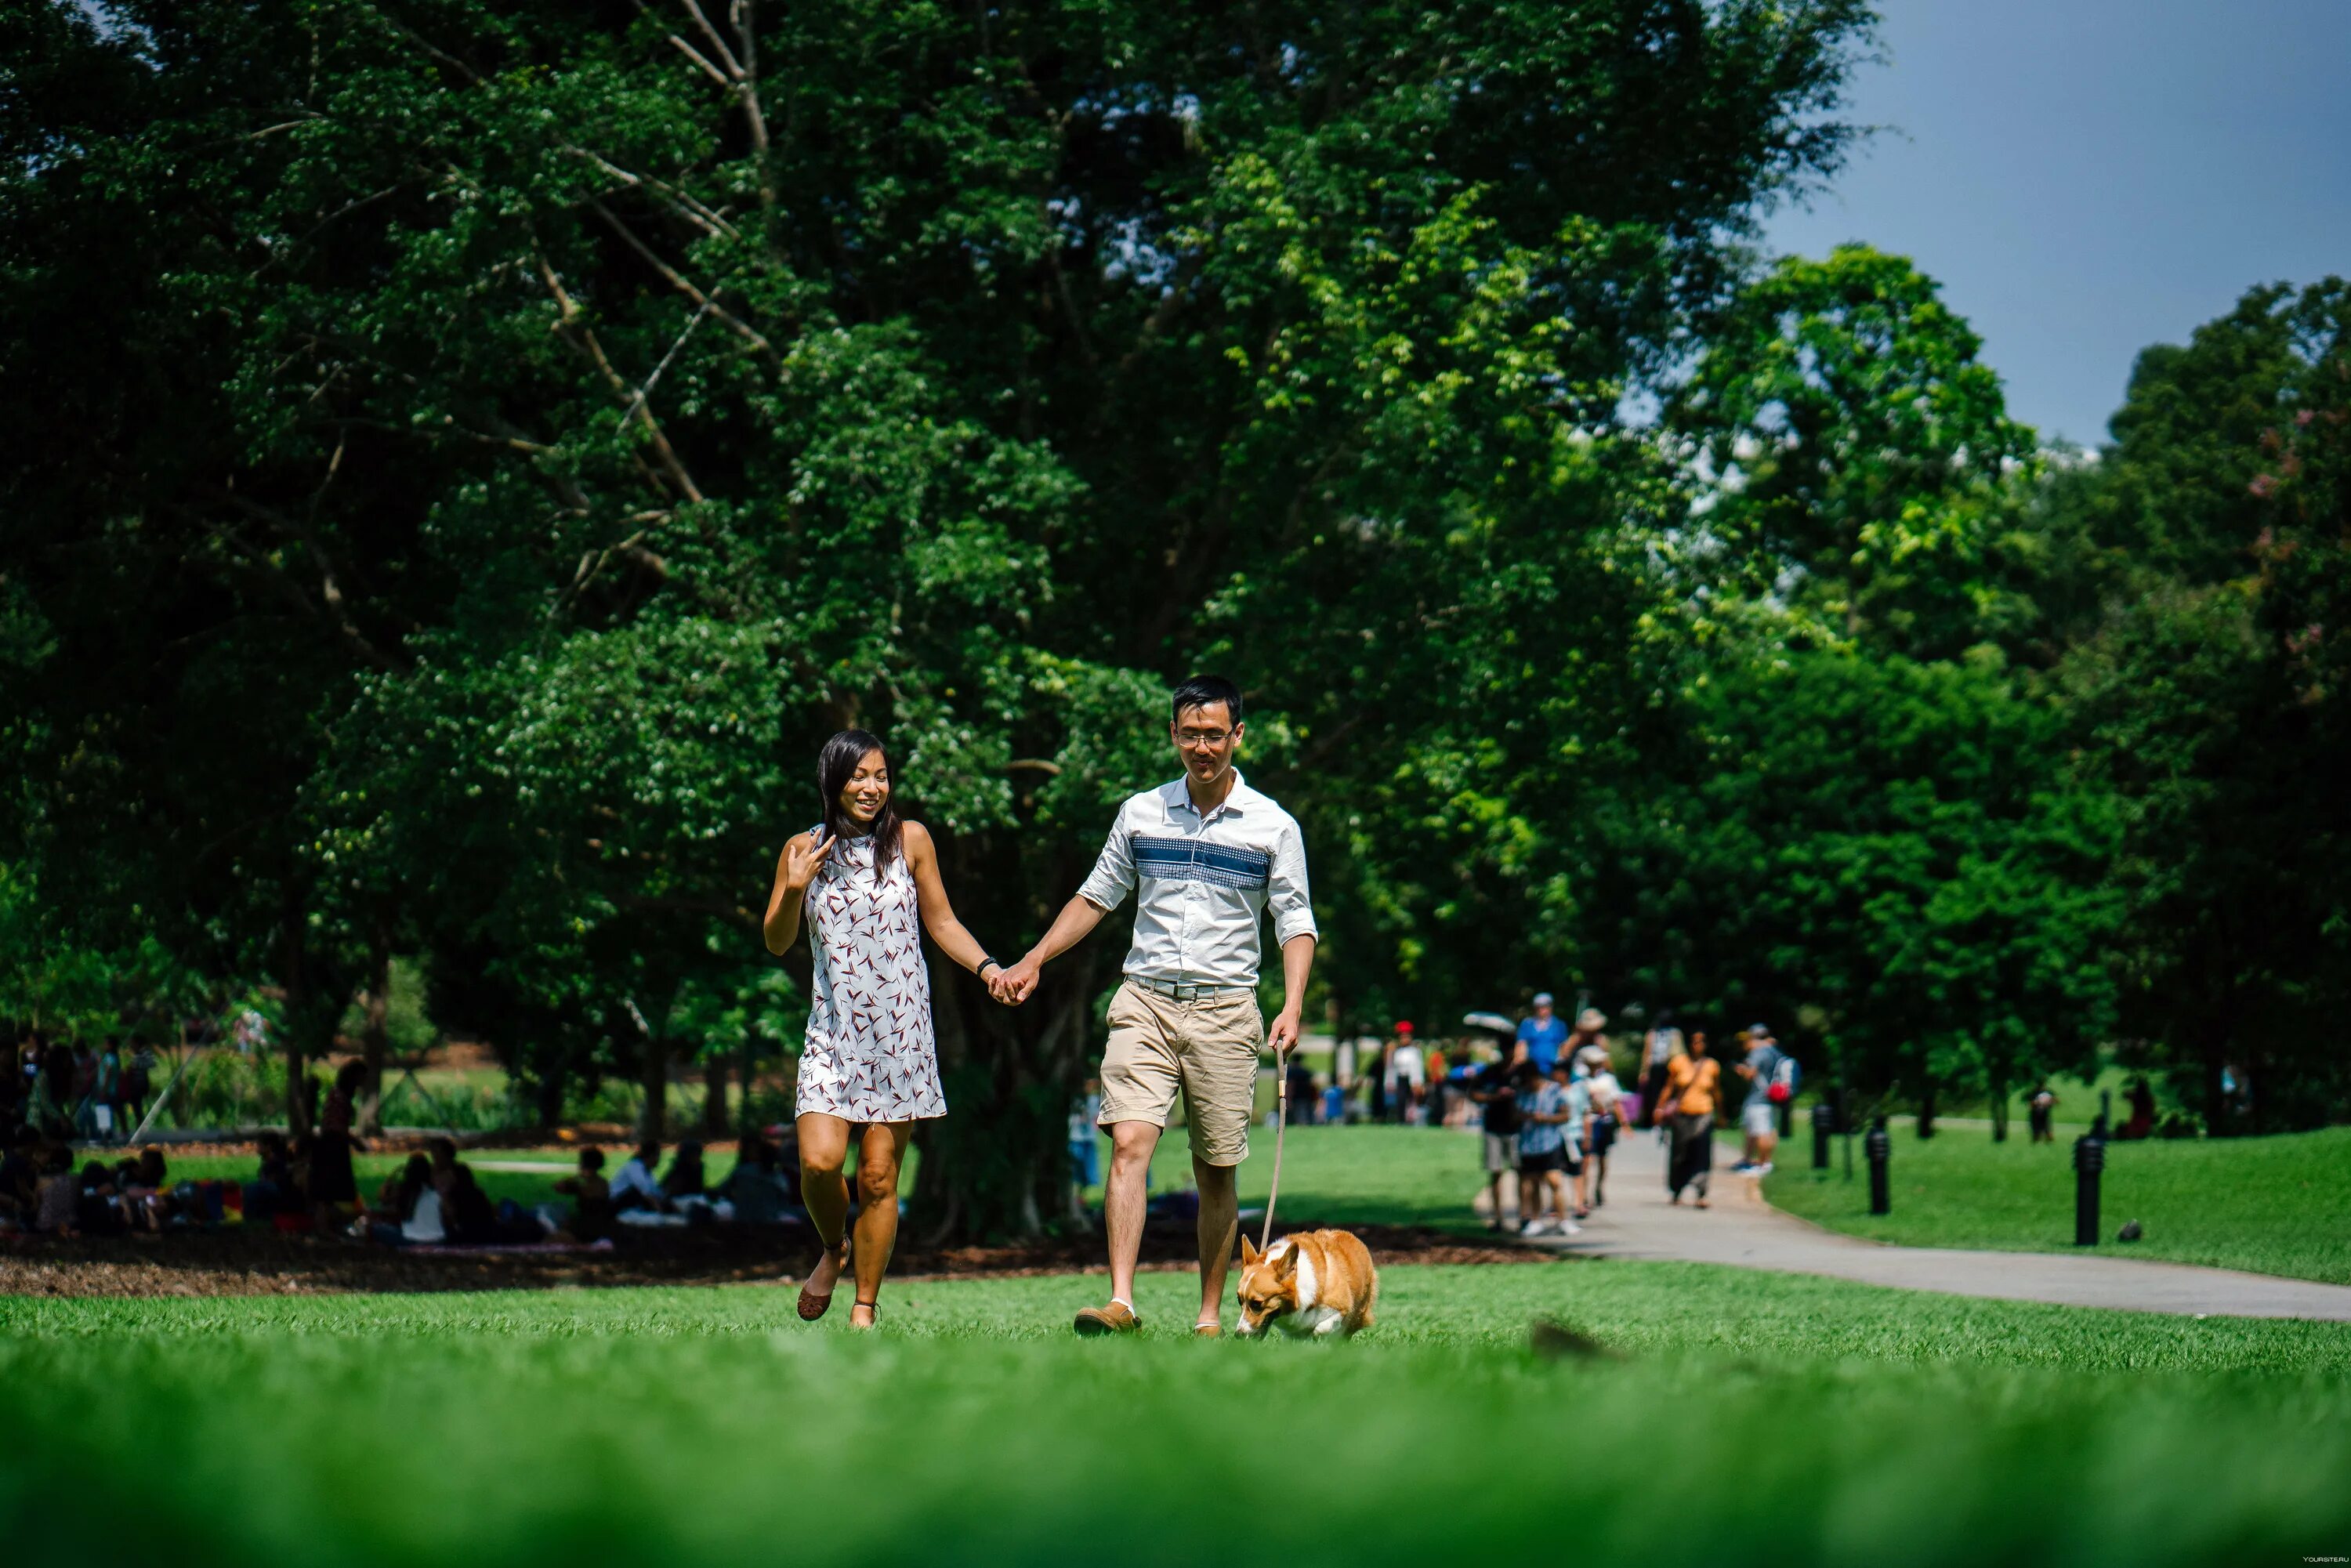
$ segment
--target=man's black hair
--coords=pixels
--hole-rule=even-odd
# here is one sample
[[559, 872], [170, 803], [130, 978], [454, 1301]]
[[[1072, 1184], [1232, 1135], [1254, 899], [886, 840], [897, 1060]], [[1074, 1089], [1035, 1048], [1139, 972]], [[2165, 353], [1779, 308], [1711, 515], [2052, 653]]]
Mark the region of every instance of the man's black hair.
[[1171, 704], [1171, 723], [1179, 724], [1186, 710], [1222, 704], [1227, 706], [1230, 724], [1237, 728], [1243, 723], [1243, 699], [1239, 689], [1224, 677], [1209, 674], [1196, 674], [1184, 681], [1173, 693]]

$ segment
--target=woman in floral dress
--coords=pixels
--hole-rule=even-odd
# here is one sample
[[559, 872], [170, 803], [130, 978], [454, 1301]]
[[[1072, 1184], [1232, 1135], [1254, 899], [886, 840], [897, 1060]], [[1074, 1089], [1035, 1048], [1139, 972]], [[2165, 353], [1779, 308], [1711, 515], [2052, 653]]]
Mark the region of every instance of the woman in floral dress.
[[[805, 912], [813, 956], [813, 997], [799, 1076], [797, 1116], [804, 1201], [826, 1250], [799, 1292], [799, 1313], [811, 1322], [828, 1311], [835, 1283], [854, 1257], [853, 1327], [870, 1328], [896, 1232], [899, 1168], [915, 1121], [945, 1115], [922, 935], [925, 931], [946, 956], [983, 976], [996, 963], [956, 919], [942, 884], [933, 840], [921, 823], [902, 820], [892, 804], [889, 760], [880, 741], [868, 732], [848, 729], [829, 739], [818, 760], [825, 821], [789, 841], [781, 854], [763, 929], [768, 951], [780, 956], [795, 939]], [[857, 1174], [862, 1205], [852, 1236], [845, 1232], [849, 1196], [842, 1173], [852, 1129], [859, 1132]]]

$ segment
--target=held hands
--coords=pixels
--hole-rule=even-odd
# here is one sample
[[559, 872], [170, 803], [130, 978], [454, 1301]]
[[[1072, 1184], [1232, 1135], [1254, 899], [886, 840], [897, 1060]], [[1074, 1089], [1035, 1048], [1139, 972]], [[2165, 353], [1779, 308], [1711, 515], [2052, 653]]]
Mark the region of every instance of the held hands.
[[1007, 1006], [1016, 1006], [1026, 1000], [1036, 988], [1041, 966], [1032, 957], [1026, 957], [1009, 967], [999, 967], [990, 971], [986, 982], [992, 998]]
[[807, 833], [797, 835], [788, 841], [785, 851], [784, 876], [787, 886], [795, 895], [805, 893], [819, 870], [829, 857], [837, 841], [828, 837], [820, 845], [817, 841], [817, 833], [813, 830]]

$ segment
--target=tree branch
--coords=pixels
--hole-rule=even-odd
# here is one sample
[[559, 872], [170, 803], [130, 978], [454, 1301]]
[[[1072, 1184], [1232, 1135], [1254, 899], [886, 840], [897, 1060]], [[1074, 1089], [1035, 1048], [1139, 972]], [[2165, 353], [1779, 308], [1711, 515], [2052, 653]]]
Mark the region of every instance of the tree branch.
[[704, 36], [707, 38], [726, 69], [729, 78], [739, 83], [745, 77], [744, 68], [716, 28], [710, 23], [695, 0], [680, 0], [683, 9], [689, 15]]
[[632, 406], [631, 412], [646, 432], [664, 469], [687, 500], [698, 503], [705, 498], [679, 459], [661, 426], [641, 396], [632, 398], [630, 387], [610, 362], [593, 331], [580, 321], [581, 313], [542, 252], [533, 251], [540, 277], [559, 308], [557, 329], [597, 366], [615, 396]]
[[[243, 557], [245, 565], [308, 618], [336, 632], [357, 654], [377, 668], [391, 674], [405, 673], [406, 665], [382, 653], [360, 632], [343, 608], [340, 591], [330, 588], [330, 603], [324, 608], [266, 552], [245, 538], [233, 526], [222, 520], [208, 524], [214, 536], [227, 542]], [[290, 522], [280, 515], [225, 491], [214, 493], [242, 511], [286, 528]]]
[[707, 295], [665, 263], [600, 200], [591, 198], [590, 204], [598, 216], [642, 258], [702, 309], [714, 313], [727, 328], [757, 350], [773, 358], [778, 357], [771, 342], [754, 329], [716, 304], [716, 289]]
[[664, 198], [680, 214], [709, 234], [739, 240], [741, 233], [726, 218], [689, 194], [650, 175], [642, 175], [617, 165], [599, 153], [568, 144], [559, 151], [589, 162], [631, 188], [648, 190]]

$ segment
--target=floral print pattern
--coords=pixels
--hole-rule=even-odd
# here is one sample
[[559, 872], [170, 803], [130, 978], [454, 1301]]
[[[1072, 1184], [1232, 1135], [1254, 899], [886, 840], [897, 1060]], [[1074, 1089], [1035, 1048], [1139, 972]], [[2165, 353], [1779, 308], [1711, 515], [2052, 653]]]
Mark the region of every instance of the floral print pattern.
[[873, 839], [869, 835], [840, 841], [809, 887], [803, 904], [814, 955], [814, 995], [798, 1081], [797, 1112], [831, 1114], [860, 1125], [935, 1118], [946, 1114], [915, 884], [903, 852], [877, 875]]

